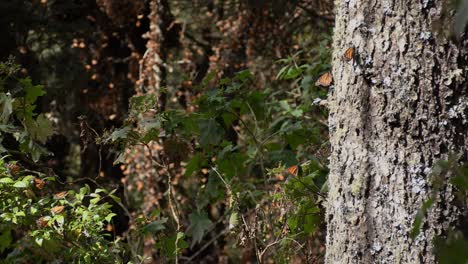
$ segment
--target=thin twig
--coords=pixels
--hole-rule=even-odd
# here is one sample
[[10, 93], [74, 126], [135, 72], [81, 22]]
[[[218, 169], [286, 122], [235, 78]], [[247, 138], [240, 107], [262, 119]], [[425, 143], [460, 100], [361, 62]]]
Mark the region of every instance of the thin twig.
[[269, 248], [285, 240], [290, 240], [298, 244], [300, 248], [303, 248], [303, 245], [299, 243], [299, 242], [294, 239], [286, 237], [281, 239], [280, 239], [273, 242], [267, 245], [260, 254], [259, 259], [260, 257], [260, 263], [261, 263], [263, 256]]

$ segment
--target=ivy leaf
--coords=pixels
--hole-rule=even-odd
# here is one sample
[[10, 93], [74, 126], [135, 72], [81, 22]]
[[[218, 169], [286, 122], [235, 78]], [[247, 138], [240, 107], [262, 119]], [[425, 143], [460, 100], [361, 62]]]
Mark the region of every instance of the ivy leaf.
[[189, 216], [190, 220], [190, 225], [187, 230], [187, 235], [192, 236], [193, 240], [192, 241], [191, 248], [196, 244], [201, 242], [205, 234], [210, 228], [212, 226], [212, 222], [211, 221], [208, 217], [206, 212], [197, 212], [193, 213]]

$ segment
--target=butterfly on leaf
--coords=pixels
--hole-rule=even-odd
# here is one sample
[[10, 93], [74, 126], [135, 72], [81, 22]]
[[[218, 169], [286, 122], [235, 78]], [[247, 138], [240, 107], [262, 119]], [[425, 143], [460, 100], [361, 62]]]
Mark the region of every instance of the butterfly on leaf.
[[343, 59], [346, 61], [350, 61], [354, 58], [355, 52], [355, 51], [354, 47], [351, 47], [347, 49], [343, 55]]
[[65, 206], [61, 205], [60, 206], [56, 206], [52, 208], [51, 207], [51, 211], [55, 214], [59, 214], [64, 210]]
[[39, 228], [44, 228], [48, 226], [49, 224], [50, 217], [48, 216], [44, 217], [40, 217], [40, 218], [36, 220], [36, 223]]
[[331, 72], [327, 72], [323, 74], [322, 74], [315, 83], [315, 86], [318, 86], [327, 87], [331, 85], [333, 81], [333, 78]]
[[34, 183], [37, 189], [41, 190], [44, 186], [46, 182], [43, 180], [39, 178], [35, 177], [34, 179]]
[[276, 175], [277, 180], [281, 181], [285, 180], [285, 179], [288, 174], [293, 176], [297, 176], [299, 171], [299, 167], [298, 165], [294, 165], [290, 167], [289, 167], [282, 172]]
[[12, 175], [15, 175], [20, 172], [21, 167], [18, 164], [14, 163], [9, 163], [8, 162], [7, 167], [9, 171]]
[[298, 165], [294, 165], [290, 167], [287, 170], [287, 172], [294, 176], [297, 176], [298, 175], [299, 167]]
[[54, 198], [57, 199], [61, 199], [65, 197], [68, 193], [67, 191], [64, 191], [54, 194]]

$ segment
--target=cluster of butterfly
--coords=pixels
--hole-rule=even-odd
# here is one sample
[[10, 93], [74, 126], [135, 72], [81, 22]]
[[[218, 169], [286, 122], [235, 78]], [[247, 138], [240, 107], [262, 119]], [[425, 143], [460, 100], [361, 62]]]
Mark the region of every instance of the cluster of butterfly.
[[[327, 72], [323, 74], [322, 74], [315, 83], [316, 87], [317, 86], [327, 87], [331, 85], [333, 81], [333, 77], [331, 73], [332, 72]], [[355, 52], [354, 48], [352, 47], [351, 47], [347, 49], [343, 55], [343, 59], [346, 61], [350, 61], [354, 58]]]
[[[12, 175], [16, 175], [21, 172], [21, 168], [18, 164], [14, 163], [9, 163], [8, 162], [7, 167], [9, 171]], [[36, 220], [36, 224], [40, 227], [43, 228], [49, 225], [49, 220], [52, 218], [49, 216], [43, 216]], [[38, 177], [34, 177], [33, 180], [34, 185], [38, 190], [42, 190], [46, 184], [46, 181], [43, 180]], [[59, 206], [55, 206], [50, 209], [53, 214], [59, 214], [63, 212], [66, 206], [62, 205], [57, 205]], [[58, 193], [54, 194], [54, 199], [62, 199], [66, 197], [68, 193], [68, 191], [63, 191]]]
[[[327, 87], [331, 85], [333, 81], [333, 77], [331, 73], [332, 72], [327, 72], [323, 74], [322, 74], [315, 83], [316, 87], [317, 86]], [[354, 59], [355, 54], [355, 50], [352, 46], [345, 51], [343, 55], [343, 59], [348, 62]], [[297, 176], [299, 171], [299, 165], [294, 165], [286, 169], [286, 172], [290, 174], [290, 175]], [[283, 180], [284, 179], [284, 175], [278, 175], [278, 179]]]
[[[43, 228], [49, 226], [49, 222], [51, 218], [50, 216], [43, 216], [36, 220], [37, 227]], [[65, 208], [65, 206], [63, 205], [57, 205], [59, 206], [55, 206], [50, 209], [53, 214], [59, 214], [63, 212]], [[54, 198], [57, 199], [62, 199], [66, 197], [68, 193], [68, 191], [64, 191], [54, 194]]]
[[[43, 228], [49, 225], [49, 220], [52, 218], [49, 216], [43, 216], [36, 220], [36, 225], [37, 223], [38, 227]], [[42, 190], [44, 186], [46, 183], [45, 181], [37, 177], [36, 176], [33, 180], [36, 188], [40, 190]], [[57, 205], [59, 206], [55, 206], [50, 209], [53, 214], [59, 214], [63, 212], [66, 206], [62, 205]], [[62, 199], [66, 197], [68, 193], [68, 191], [64, 191], [54, 194], [54, 198], [57, 199]]]

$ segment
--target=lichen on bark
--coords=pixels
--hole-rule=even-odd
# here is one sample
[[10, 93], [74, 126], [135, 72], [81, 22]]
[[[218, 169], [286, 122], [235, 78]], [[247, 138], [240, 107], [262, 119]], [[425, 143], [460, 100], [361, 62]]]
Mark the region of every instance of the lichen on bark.
[[[431, 192], [430, 170], [437, 160], [446, 159], [450, 153], [461, 153], [466, 160], [468, 149], [467, 65], [466, 42], [454, 44], [443, 33], [432, 30], [443, 14], [441, 1], [414, 1], [350, 0], [336, 2], [336, 25], [334, 34], [333, 73], [335, 83], [329, 94], [331, 148], [329, 184], [330, 188], [327, 207], [327, 263], [435, 263], [432, 240], [457, 223], [460, 211], [453, 203], [452, 185], [446, 184], [438, 194], [436, 203], [429, 212], [419, 236], [414, 240], [409, 237], [416, 214]], [[342, 57], [348, 47], [354, 47], [356, 52], [354, 60], [346, 63]]]

